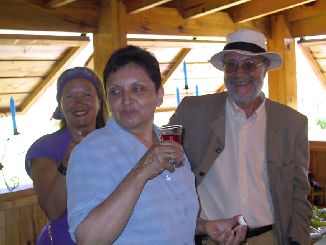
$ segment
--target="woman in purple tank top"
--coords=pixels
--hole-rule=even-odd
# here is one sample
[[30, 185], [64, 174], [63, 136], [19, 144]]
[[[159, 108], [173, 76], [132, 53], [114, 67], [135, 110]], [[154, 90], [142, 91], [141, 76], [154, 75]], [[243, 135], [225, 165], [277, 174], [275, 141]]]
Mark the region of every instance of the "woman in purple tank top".
[[43, 229], [37, 241], [37, 245], [55, 245], [53, 244], [65, 245], [74, 244], [70, 237], [68, 230], [67, 215], [67, 200], [66, 181], [65, 176], [70, 154], [75, 145], [79, 143], [84, 137], [95, 129], [103, 127], [108, 116], [108, 108], [106, 102], [105, 93], [102, 82], [92, 70], [84, 67], [77, 67], [67, 70], [59, 77], [57, 85], [57, 93], [56, 97], [58, 105], [53, 115], [54, 119], [60, 120], [60, 129], [54, 133], [43, 136], [34, 142], [27, 152], [25, 163], [27, 172], [32, 179], [35, 191], [37, 195], [39, 204], [42, 209], [50, 221]]

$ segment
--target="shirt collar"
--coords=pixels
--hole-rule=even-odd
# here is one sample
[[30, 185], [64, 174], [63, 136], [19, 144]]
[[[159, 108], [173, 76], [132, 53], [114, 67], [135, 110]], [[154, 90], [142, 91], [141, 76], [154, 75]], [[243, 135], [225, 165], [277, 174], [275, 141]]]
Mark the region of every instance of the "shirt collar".
[[[226, 105], [227, 106], [228, 106], [232, 117], [242, 117], [246, 118], [245, 112], [228, 96], [227, 98]], [[255, 119], [263, 113], [264, 113], [265, 104], [266, 98], [264, 93], [262, 92], [260, 92], [259, 96], [262, 100], [262, 102], [259, 106], [254, 112], [253, 115], [247, 120], [253, 120]]]

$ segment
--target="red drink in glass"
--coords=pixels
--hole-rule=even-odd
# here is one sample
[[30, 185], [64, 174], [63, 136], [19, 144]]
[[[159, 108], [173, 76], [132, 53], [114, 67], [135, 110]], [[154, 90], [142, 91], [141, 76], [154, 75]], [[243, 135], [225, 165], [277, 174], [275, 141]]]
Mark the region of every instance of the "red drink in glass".
[[163, 140], [171, 140], [176, 142], [180, 144], [181, 144], [182, 134], [182, 125], [168, 125], [166, 126], [162, 126], [160, 129], [160, 139]]
[[180, 144], [181, 144], [181, 135], [161, 135], [160, 138], [162, 140], [171, 140], [176, 142]]

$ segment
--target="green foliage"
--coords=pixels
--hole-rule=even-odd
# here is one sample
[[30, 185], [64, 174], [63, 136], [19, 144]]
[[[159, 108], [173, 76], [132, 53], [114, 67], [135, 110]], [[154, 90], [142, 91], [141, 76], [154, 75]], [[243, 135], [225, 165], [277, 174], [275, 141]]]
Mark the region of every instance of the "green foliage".
[[318, 125], [322, 128], [320, 129], [326, 129], [326, 119], [318, 119], [316, 123]]
[[313, 228], [324, 227], [326, 226], [326, 210], [325, 208], [323, 209], [316, 206], [313, 206], [313, 216], [311, 220], [311, 225]]

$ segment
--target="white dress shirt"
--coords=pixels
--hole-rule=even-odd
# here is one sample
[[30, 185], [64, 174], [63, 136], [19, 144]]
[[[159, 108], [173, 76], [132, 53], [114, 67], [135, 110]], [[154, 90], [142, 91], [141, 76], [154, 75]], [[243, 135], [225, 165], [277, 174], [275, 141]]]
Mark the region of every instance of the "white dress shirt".
[[255, 227], [267, 225], [274, 223], [273, 208], [268, 179], [266, 160], [266, 124], [265, 97], [262, 93], [263, 102], [257, 109], [251, 117], [247, 118], [244, 112], [232, 101], [228, 98], [226, 104], [226, 119], [225, 148], [221, 154], [215, 161], [198, 187], [198, 193], [201, 204], [201, 211], [200, 216], [205, 219], [213, 219], [230, 218], [236, 215], [243, 215], [249, 226]]

